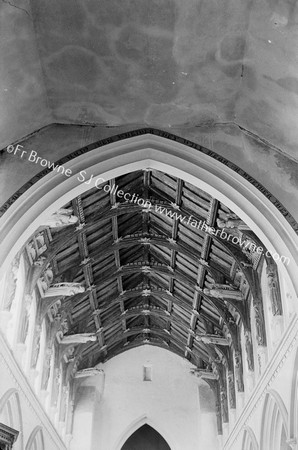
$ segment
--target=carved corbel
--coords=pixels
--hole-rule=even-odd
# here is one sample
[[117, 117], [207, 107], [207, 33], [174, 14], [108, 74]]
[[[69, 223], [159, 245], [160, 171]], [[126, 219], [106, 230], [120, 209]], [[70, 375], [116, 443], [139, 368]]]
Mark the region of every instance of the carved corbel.
[[245, 331], [244, 335], [245, 337], [245, 344], [246, 354], [248, 369], [250, 371], [254, 371], [254, 364], [253, 351], [253, 347], [252, 343], [251, 334], [249, 331]]
[[255, 321], [257, 336], [257, 341], [259, 346], [266, 346], [266, 335], [265, 322], [263, 306], [262, 296], [258, 274], [254, 270], [252, 273], [252, 287], [251, 291], [253, 300], [253, 305], [255, 316]]
[[243, 373], [243, 367], [241, 353], [239, 350], [236, 350], [234, 356], [234, 360], [235, 366], [234, 364], [235, 370], [235, 375], [237, 387], [238, 392], [244, 392]]
[[266, 271], [268, 283], [269, 293], [271, 304], [272, 309], [272, 313], [274, 316], [278, 316], [282, 315], [282, 306], [280, 289], [278, 275], [277, 268], [274, 264], [270, 264], [266, 266]]
[[234, 375], [233, 371], [228, 370], [228, 386], [229, 400], [230, 408], [236, 408], [236, 401], [235, 384]]
[[31, 363], [31, 367], [34, 368], [35, 368], [37, 363], [40, 350], [40, 346], [41, 330], [41, 325], [37, 324], [36, 324], [34, 333], [33, 344], [32, 348], [33, 348]]
[[223, 423], [228, 423], [229, 421], [228, 403], [227, 399], [227, 395], [225, 387], [222, 387], [220, 391], [220, 400], [222, 417]]

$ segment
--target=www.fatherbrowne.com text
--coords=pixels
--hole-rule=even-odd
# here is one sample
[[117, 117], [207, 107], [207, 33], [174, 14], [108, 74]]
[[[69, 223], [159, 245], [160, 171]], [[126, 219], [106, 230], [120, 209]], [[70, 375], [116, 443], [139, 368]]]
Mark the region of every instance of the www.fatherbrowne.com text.
[[[201, 220], [197, 221], [192, 215], [186, 216], [177, 211], [178, 207], [174, 207], [177, 210], [169, 209], [159, 204], [152, 205], [150, 200], [141, 198], [138, 194], [132, 194], [128, 192], [125, 192], [115, 185], [106, 184], [102, 185], [107, 181], [100, 177], [95, 179], [92, 175], [86, 180], [86, 171], [81, 171], [77, 180], [86, 184], [91, 184], [98, 189], [102, 189], [106, 192], [113, 194], [118, 198], [122, 198], [127, 202], [136, 204], [143, 208], [154, 212], [158, 214], [163, 214], [171, 219], [178, 220], [185, 225], [195, 228], [209, 234], [231, 242], [241, 247], [239, 248], [252, 252], [263, 253], [265, 249], [261, 246], [258, 246], [250, 240], [245, 239], [243, 240], [234, 234], [228, 234], [225, 228], [221, 229], [216, 229], [207, 224], [205, 220]], [[281, 256], [277, 253], [272, 253], [267, 249], [266, 254], [267, 257], [271, 256], [275, 260], [280, 260], [283, 264], [288, 265], [291, 259], [285, 256]]]
[[[257, 245], [250, 240], [245, 239], [243, 240], [234, 234], [228, 234], [225, 228], [221, 229], [216, 229], [207, 224], [205, 220], [197, 222], [192, 215], [188, 216], [183, 215], [179, 212], [179, 208], [175, 206], [174, 210], [156, 204], [154, 207], [154, 213], [165, 215], [171, 219], [177, 220], [184, 224], [225, 240], [230, 241], [234, 244], [239, 245], [242, 250], [255, 251], [260, 254], [264, 252], [263, 247]], [[96, 188], [114, 194], [119, 198], [123, 198], [127, 202], [137, 204], [145, 209], [152, 210], [153, 206], [150, 200], [139, 197], [138, 194], [125, 192], [114, 185], [107, 184], [103, 185], [107, 181], [103, 178], [92, 175], [87, 177], [87, 171], [83, 170], [77, 176], [77, 181]], [[62, 165], [56, 164], [38, 156], [37, 152], [33, 150], [29, 152], [23, 149], [23, 145], [8, 145], [7, 152], [17, 155], [21, 158], [26, 157], [30, 163], [38, 164], [42, 167], [50, 169], [54, 172], [69, 177], [73, 175], [72, 170]], [[288, 265], [290, 261], [290, 257], [281, 256], [277, 253], [272, 253], [267, 249], [266, 254], [267, 257], [271, 256], [276, 261], [280, 260], [283, 264]]]

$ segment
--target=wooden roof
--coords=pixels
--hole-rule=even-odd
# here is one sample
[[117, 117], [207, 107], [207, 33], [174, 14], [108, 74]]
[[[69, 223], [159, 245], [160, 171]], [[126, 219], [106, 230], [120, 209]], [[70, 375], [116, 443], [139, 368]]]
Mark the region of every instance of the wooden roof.
[[[253, 272], [261, 259], [241, 250], [239, 246], [194, 227], [194, 220], [218, 229], [216, 220], [232, 212], [226, 206], [205, 192], [185, 181], [155, 170], [145, 170], [127, 174], [108, 182], [110, 187], [115, 186], [137, 199], [150, 200], [152, 207], [148, 208], [142, 201], [131, 202], [119, 197], [113, 188], [112, 192], [94, 187], [65, 206], [73, 209], [80, 223], [54, 232], [41, 271], [49, 263], [54, 271], [54, 282], [67, 281], [82, 283], [86, 291], [61, 301], [59, 308], [68, 322], [68, 334], [92, 332], [97, 333], [97, 340], [80, 346], [76, 350], [79, 369], [91, 367], [133, 347], [148, 344], [165, 348], [187, 359], [199, 368], [206, 368], [219, 356], [218, 348], [197, 340], [195, 335], [207, 333], [229, 338], [232, 346], [237, 347], [235, 328], [241, 319], [249, 330], [248, 302], [215, 298], [203, 292], [204, 288], [211, 288], [215, 283], [228, 284], [241, 291], [244, 299], [249, 299], [253, 284]], [[246, 238], [258, 239], [248, 230], [239, 234]], [[166, 208], [174, 217], [168, 217], [165, 212], [157, 211], [155, 207]], [[44, 301], [47, 308], [53, 307], [57, 299]], [[181, 214], [185, 219], [177, 219], [174, 213]], [[224, 357], [223, 348], [219, 348]]]

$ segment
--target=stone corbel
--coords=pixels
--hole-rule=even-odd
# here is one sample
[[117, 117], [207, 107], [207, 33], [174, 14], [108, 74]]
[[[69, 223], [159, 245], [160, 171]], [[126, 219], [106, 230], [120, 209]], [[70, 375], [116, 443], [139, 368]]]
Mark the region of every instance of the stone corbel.
[[47, 290], [44, 295], [45, 298], [51, 297], [68, 296], [73, 296], [79, 293], [81, 293], [85, 292], [85, 287], [83, 286], [79, 283], [61, 282], [62, 283], [57, 283], [50, 286]]
[[74, 377], [74, 378], [79, 379], [77, 378], [93, 377], [103, 373], [105, 372], [101, 369], [93, 368], [86, 368], [88, 369], [84, 369], [77, 371]]
[[275, 265], [273, 264], [269, 264], [266, 268], [266, 272], [267, 276], [269, 293], [271, 303], [272, 311], [273, 316], [278, 316], [282, 315], [282, 306], [280, 289], [277, 269]]
[[250, 331], [245, 331], [244, 335], [245, 337], [245, 346], [247, 362], [248, 370], [251, 372], [255, 371], [254, 370], [254, 364], [253, 351], [252, 340]]
[[236, 378], [237, 390], [239, 392], [244, 392], [243, 373], [243, 366], [241, 352], [238, 350], [236, 350], [234, 354], [235, 380]]
[[232, 289], [231, 287], [227, 286], [227, 289], [222, 287], [220, 288], [215, 287], [214, 289], [213, 287], [210, 289], [204, 288], [203, 292], [205, 295], [224, 300], [228, 300], [231, 299], [237, 301], [242, 301], [244, 300], [242, 292], [236, 289]]
[[201, 369], [193, 368], [189, 372], [204, 380], [218, 380], [218, 375], [211, 371], [205, 369]]
[[229, 404], [230, 408], [235, 409], [236, 407], [236, 402], [235, 385], [234, 374], [232, 371], [228, 371], [228, 388], [229, 400]]
[[56, 229], [57, 228], [62, 228], [76, 224], [80, 221], [79, 220], [77, 216], [73, 215], [73, 211], [70, 207], [69, 209], [64, 208], [60, 208], [60, 209], [51, 215], [51, 216], [44, 220], [43, 226]]
[[229, 416], [228, 405], [226, 389], [223, 387], [221, 387], [220, 392], [220, 401], [221, 407], [222, 419], [223, 423], [228, 423], [229, 421]]
[[266, 340], [265, 319], [264, 318], [263, 302], [261, 289], [260, 285], [260, 281], [257, 273], [254, 270], [252, 273], [252, 280], [251, 291], [253, 300], [253, 304], [255, 319], [255, 324], [256, 328], [258, 345], [264, 347], [267, 345]]

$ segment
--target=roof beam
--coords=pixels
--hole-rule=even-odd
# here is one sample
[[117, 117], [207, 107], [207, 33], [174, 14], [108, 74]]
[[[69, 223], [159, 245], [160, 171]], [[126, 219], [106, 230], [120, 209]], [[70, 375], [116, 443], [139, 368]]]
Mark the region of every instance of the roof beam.
[[112, 272], [108, 271], [102, 271], [99, 278], [94, 282], [97, 286], [109, 280], [116, 279], [120, 275], [127, 275], [139, 273], [149, 274], [158, 274], [177, 279], [178, 280], [187, 285], [191, 284], [195, 284], [194, 280], [188, 276], [177, 270], [175, 270], [168, 266], [156, 265], [152, 264], [147, 266], [133, 263], [134, 264], [128, 264], [121, 267], [117, 270]]
[[[83, 269], [86, 287], [88, 292], [89, 300], [92, 312], [96, 309], [97, 302], [96, 295], [95, 291], [90, 288], [93, 284], [93, 274], [92, 265], [90, 262], [86, 234], [84, 227], [83, 228], [83, 232], [78, 235], [78, 239], [79, 249], [80, 256], [83, 263]], [[81, 198], [79, 195], [77, 198], [73, 200], [73, 207], [75, 213], [79, 219], [81, 224], [85, 224], [85, 218]], [[93, 315], [93, 319], [98, 339], [100, 346], [104, 346], [104, 337], [102, 331], [101, 321], [99, 315]]]
[[[119, 241], [118, 228], [118, 216], [116, 215], [112, 217], [112, 232], [114, 243], [116, 243]], [[115, 264], [118, 269], [121, 267], [120, 256], [119, 248], [112, 246], [112, 250], [114, 251]], [[116, 205], [116, 198], [115, 193], [113, 189], [111, 190], [110, 197], [111, 208], [114, 209]], [[119, 294], [123, 293], [123, 286], [122, 277], [120, 274], [117, 279], [118, 290]], [[122, 316], [121, 321], [123, 331], [127, 330], [126, 329], [126, 318]], [[124, 306], [123, 299], [121, 302], [121, 294], [120, 297], [120, 303], [119, 301], [121, 313], [125, 312], [124, 311]], [[109, 183], [112, 188], [116, 181], [115, 179], [111, 179]]]
[[[177, 181], [175, 204], [176, 209], [181, 207], [183, 187], [183, 181], [179, 178]], [[180, 221], [175, 218], [174, 217], [172, 226], [171, 239], [168, 241], [172, 244], [176, 242], [178, 236], [179, 222]], [[177, 250], [172, 247], [171, 250], [171, 257], [170, 264], [171, 270], [175, 270], [176, 264]], [[174, 288], [174, 278], [170, 277], [169, 280], [169, 287], [168, 289], [171, 294], [173, 294]], [[169, 298], [167, 307], [170, 314], [172, 312], [173, 304], [173, 298]], [[171, 320], [168, 320], [166, 328], [169, 332], [171, 328]], [[187, 346], [187, 341], [186, 344]]]
[[[121, 214], [132, 213], [136, 213], [147, 209], [136, 204], [119, 203], [121, 204], [116, 204], [114, 208], [110, 208], [104, 211], [99, 211], [88, 217], [88, 223], [83, 227], [82, 225], [75, 227], [71, 226], [66, 229], [68, 230], [61, 230], [57, 238], [52, 241], [50, 249], [44, 253], [45, 259], [40, 269], [40, 274], [50, 261], [78, 235], [83, 232], [84, 227], [86, 231], [94, 226], [93, 220], [100, 222]], [[241, 250], [235, 245], [221, 239], [217, 236], [207, 234], [213, 239], [221, 244], [229, 254], [233, 257], [236, 255], [242, 262], [249, 264], [250, 262]], [[187, 210], [178, 208], [177, 212], [185, 213], [185, 215], [192, 215], [193, 219], [198, 221], [205, 219], [194, 214], [188, 214]], [[170, 209], [174, 207], [169, 203], [152, 202], [153, 206], [161, 206]]]
[[[206, 233], [205, 235], [201, 252], [201, 260], [202, 262], [198, 269], [197, 280], [197, 284], [202, 291], [205, 283], [205, 279], [206, 275], [208, 262], [207, 262], [210, 251], [211, 243], [211, 239], [210, 235]], [[218, 200], [212, 199], [210, 203], [209, 209], [206, 221], [207, 225], [212, 227], [215, 223], [218, 207]], [[196, 314], [192, 314], [189, 331], [188, 340], [188, 346], [190, 349], [193, 345], [194, 341], [193, 333], [195, 330], [198, 318]], [[201, 304], [202, 298], [202, 292], [196, 290], [194, 293], [193, 302], [193, 311], [199, 311]]]

